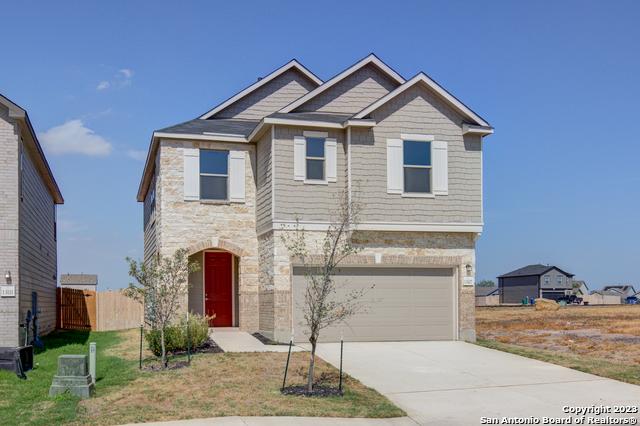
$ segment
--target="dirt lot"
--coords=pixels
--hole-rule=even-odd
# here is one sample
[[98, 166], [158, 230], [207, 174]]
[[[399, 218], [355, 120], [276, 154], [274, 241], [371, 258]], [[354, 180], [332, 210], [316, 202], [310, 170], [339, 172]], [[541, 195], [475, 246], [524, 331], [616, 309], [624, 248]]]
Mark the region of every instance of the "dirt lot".
[[568, 306], [556, 311], [536, 311], [530, 307], [479, 307], [476, 311], [477, 331], [480, 344], [545, 360], [585, 371], [634, 383], [640, 383], [640, 305], [622, 305], [618, 306]]

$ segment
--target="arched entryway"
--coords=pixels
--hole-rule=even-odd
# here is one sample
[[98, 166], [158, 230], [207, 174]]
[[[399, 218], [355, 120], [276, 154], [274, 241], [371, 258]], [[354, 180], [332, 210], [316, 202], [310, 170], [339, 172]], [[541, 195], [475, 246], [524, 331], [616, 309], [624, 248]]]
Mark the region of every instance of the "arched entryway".
[[239, 323], [239, 305], [238, 276], [240, 257], [230, 251], [218, 248], [207, 248], [191, 254], [190, 261], [200, 264], [200, 269], [189, 276], [189, 284], [188, 307], [190, 312], [196, 313], [213, 317], [210, 321], [210, 327], [237, 327]]

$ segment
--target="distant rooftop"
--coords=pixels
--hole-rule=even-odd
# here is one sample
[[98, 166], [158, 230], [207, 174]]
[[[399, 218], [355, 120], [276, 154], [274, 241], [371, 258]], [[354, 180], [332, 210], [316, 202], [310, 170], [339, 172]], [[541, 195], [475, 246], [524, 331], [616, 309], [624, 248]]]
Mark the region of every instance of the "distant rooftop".
[[553, 265], [532, 264], [515, 270], [497, 277], [500, 278], [510, 277], [531, 276], [539, 276], [544, 274], [553, 269], [556, 269], [562, 272], [568, 276], [573, 277], [574, 275], [563, 270]]
[[60, 285], [98, 285], [98, 276], [95, 274], [62, 274], [60, 280]]

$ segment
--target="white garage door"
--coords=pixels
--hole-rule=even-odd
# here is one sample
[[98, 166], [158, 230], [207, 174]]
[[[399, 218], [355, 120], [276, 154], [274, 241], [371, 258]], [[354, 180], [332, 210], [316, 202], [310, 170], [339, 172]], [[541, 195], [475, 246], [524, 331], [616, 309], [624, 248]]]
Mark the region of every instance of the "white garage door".
[[[361, 299], [364, 309], [344, 323], [321, 330], [320, 341], [339, 341], [342, 333], [346, 341], [391, 341], [414, 340], [455, 340], [454, 282], [452, 269], [415, 268], [360, 268], [350, 267], [338, 269], [336, 276], [337, 291], [334, 297], [340, 297], [356, 289], [365, 289], [366, 293]], [[308, 341], [303, 311], [305, 288], [307, 286], [306, 269], [294, 266], [293, 277], [293, 321], [295, 342]]]

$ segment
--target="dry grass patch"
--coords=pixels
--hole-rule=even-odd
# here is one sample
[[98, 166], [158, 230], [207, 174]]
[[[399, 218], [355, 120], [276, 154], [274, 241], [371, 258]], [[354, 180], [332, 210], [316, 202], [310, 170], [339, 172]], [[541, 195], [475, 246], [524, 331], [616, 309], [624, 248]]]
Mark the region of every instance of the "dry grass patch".
[[[349, 377], [345, 377], [345, 397], [314, 398], [281, 395], [279, 390], [287, 353], [225, 353], [200, 355], [195, 358], [189, 368], [158, 373], [143, 373], [139, 378], [122, 388], [100, 397], [81, 402], [81, 423], [112, 424], [226, 416], [312, 416], [335, 417], [398, 417], [406, 414], [380, 394]], [[289, 374], [288, 384], [304, 384], [308, 353], [293, 353]], [[324, 383], [338, 386], [338, 371], [320, 359], [317, 366], [317, 375]]]
[[640, 384], [640, 305], [617, 305], [615, 306], [568, 306], [555, 311], [537, 311], [531, 307], [482, 307], [476, 309], [476, 328], [481, 344], [511, 351], [518, 347], [526, 357], [537, 351], [544, 360], [599, 375]]

